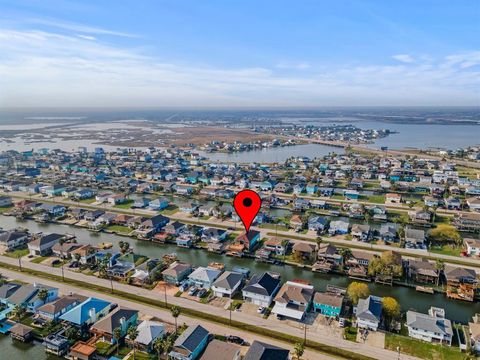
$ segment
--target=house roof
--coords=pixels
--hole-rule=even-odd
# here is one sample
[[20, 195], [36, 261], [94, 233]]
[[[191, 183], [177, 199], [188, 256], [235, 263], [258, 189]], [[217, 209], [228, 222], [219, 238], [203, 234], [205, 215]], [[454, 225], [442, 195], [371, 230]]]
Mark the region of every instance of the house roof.
[[280, 283], [280, 279], [271, 275], [267, 272], [260, 275], [254, 274], [249, 283], [242, 289], [246, 292], [249, 292], [261, 295], [271, 296]]
[[110, 307], [111, 303], [107, 301], [101, 299], [93, 298], [89, 298], [73, 308], [64, 314], [60, 316], [60, 319], [68, 321], [77, 325], [81, 325], [85, 323], [90, 317], [90, 312], [93, 308], [97, 313], [103, 310], [107, 307]]
[[407, 311], [407, 326], [420, 329], [429, 332], [439, 333], [444, 335], [448, 335], [452, 336], [453, 332], [450, 320], [443, 318], [438, 317], [434, 317], [428, 314], [425, 314], [412, 311]]
[[147, 320], [143, 320], [137, 327], [138, 335], [136, 339], [136, 342], [147, 346], [153, 341], [157, 338], [163, 336], [165, 329], [165, 325], [159, 322]]
[[314, 294], [314, 290], [313, 286], [304, 284], [296, 283], [291, 281], [287, 281], [281, 288], [278, 294], [275, 298], [275, 302], [280, 303], [288, 303], [292, 301], [300, 303], [306, 304], [310, 302]]
[[47, 289], [52, 289], [52, 287], [46, 286], [39, 284], [30, 284], [26, 285], [23, 285], [8, 298], [8, 302], [9, 302], [16, 305], [20, 305], [28, 301], [36, 295], [39, 290], [44, 288]]
[[208, 344], [208, 345], [200, 360], [231, 360], [236, 359], [236, 354], [241, 350], [240, 346], [215, 339]]
[[174, 262], [174, 263], [170, 265], [170, 267], [163, 271], [162, 275], [172, 276], [176, 277], [177, 276], [183, 272], [189, 269], [191, 269], [191, 265], [186, 263], [178, 262]]
[[341, 308], [342, 306], [344, 297], [335, 294], [320, 292], [316, 292], [314, 296], [314, 303], [318, 304], [329, 305], [327, 306], [337, 307]]
[[356, 314], [357, 318], [362, 319], [379, 322], [380, 320], [383, 306], [382, 303], [382, 298], [374, 296], [370, 296], [365, 299], [360, 299], [357, 306], [357, 310]]
[[244, 360], [288, 360], [289, 356], [289, 350], [255, 340], [252, 344], [249, 349], [245, 355]]
[[251, 241], [258, 235], [260, 234], [260, 232], [255, 230], [248, 230], [250, 231], [240, 234], [236, 239], [236, 241], [250, 242]]
[[477, 279], [477, 275], [475, 271], [476, 270], [460, 267], [455, 267], [446, 265], [444, 271], [445, 276], [447, 279], [447, 281], [452, 280], [457, 280], [468, 279], [475, 280]]
[[314, 244], [303, 242], [296, 242], [293, 247], [293, 251], [297, 251], [301, 252], [312, 253], [316, 251], [316, 244]]
[[200, 344], [209, 334], [207, 330], [200, 325], [191, 326], [180, 335], [175, 342], [174, 346], [182, 348], [190, 352], [194, 352]]
[[189, 277], [189, 279], [197, 280], [199, 281], [212, 283], [221, 273], [221, 271], [215, 269], [203, 267], [199, 267], [191, 273], [188, 277]]
[[12, 283], [7, 283], [1, 286], [0, 287], [0, 299], [5, 299], [11, 296], [14, 292], [18, 290], [21, 286], [20, 284]]
[[51, 233], [51, 234], [44, 235], [37, 239], [30, 242], [29, 245], [34, 245], [39, 246], [46, 245], [50, 245], [52, 246], [62, 238], [64, 237], [64, 235], [55, 233]]
[[106, 316], [100, 320], [95, 323], [92, 327], [93, 330], [104, 333], [109, 334], [113, 334], [113, 330], [118, 327], [121, 327], [122, 319], [127, 321], [137, 314], [139, 314], [137, 310], [121, 307], [117, 307], [116, 309]]
[[87, 298], [83, 296], [79, 295], [74, 295], [70, 296], [64, 296], [50, 303], [45, 304], [38, 308], [37, 310], [41, 312], [52, 314], [55, 314], [73, 304], [77, 304], [78, 303], [86, 300]]
[[243, 275], [239, 273], [229, 271], [225, 271], [227, 272], [222, 273], [213, 284], [213, 286], [226, 289], [233, 289], [236, 285], [242, 281], [243, 277]]

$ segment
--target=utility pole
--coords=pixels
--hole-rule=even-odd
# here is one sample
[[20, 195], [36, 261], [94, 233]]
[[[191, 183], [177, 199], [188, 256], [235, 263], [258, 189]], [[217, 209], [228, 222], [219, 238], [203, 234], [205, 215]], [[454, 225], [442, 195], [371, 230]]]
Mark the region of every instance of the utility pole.
[[114, 293], [113, 282], [113, 281], [111, 274], [109, 278], [110, 278], [111, 289], [111, 293]]
[[231, 326], [232, 318], [232, 300], [231, 295], [230, 293], [229, 309], [229, 326]]
[[62, 264], [61, 268], [62, 278], [63, 283], [65, 281], [64, 274], [64, 264]]
[[19, 266], [19, 270], [22, 271], [21, 257], [18, 258]]
[[304, 325], [304, 343], [302, 344], [306, 345], [307, 328], [306, 322]]
[[166, 307], [168, 307], [167, 294], [167, 284], [165, 281], [164, 286], [164, 295]]

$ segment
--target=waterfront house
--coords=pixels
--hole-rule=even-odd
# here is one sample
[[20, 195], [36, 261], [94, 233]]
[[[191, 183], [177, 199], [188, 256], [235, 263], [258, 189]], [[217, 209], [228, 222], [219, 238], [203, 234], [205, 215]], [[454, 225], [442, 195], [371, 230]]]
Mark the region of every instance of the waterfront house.
[[416, 282], [421, 283], [439, 284], [440, 271], [436, 268], [435, 263], [429, 261], [425, 259], [418, 260], [410, 259], [408, 261], [407, 274], [410, 279]]
[[97, 209], [98, 210], [92, 210], [85, 213], [84, 218], [87, 221], [94, 221], [105, 213], [105, 211]]
[[293, 200], [293, 207], [294, 211], [304, 211], [310, 208], [310, 201], [307, 199], [301, 198], [297, 198]]
[[323, 233], [326, 229], [328, 225], [328, 220], [327, 218], [315, 215], [313, 215], [308, 218], [308, 230], [317, 232], [318, 233]]
[[74, 307], [87, 299], [86, 297], [76, 294], [65, 296], [53, 301], [49, 303], [43, 305], [37, 308], [36, 313], [39, 317], [48, 321], [56, 320], [62, 315]]
[[203, 229], [201, 237], [203, 242], [212, 243], [217, 243], [222, 242], [226, 239], [227, 235], [228, 234], [226, 230], [216, 228], [208, 227]]
[[316, 244], [305, 242], [295, 242], [295, 243], [292, 248], [292, 251], [296, 259], [302, 259], [302, 260], [310, 262], [315, 260], [316, 256], [317, 248]]
[[300, 216], [298, 215], [293, 215], [290, 220], [290, 224], [296, 231], [300, 231], [303, 227], [303, 222]]
[[453, 335], [453, 330], [451, 321], [445, 318], [445, 313], [444, 309], [432, 307], [428, 310], [428, 314], [425, 314], [409, 310], [406, 315], [406, 324], [409, 336], [416, 339], [432, 343], [437, 343], [444, 344], [451, 346]]
[[186, 228], [186, 224], [182, 223], [178, 221], [174, 221], [172, 222], [171, 222], [166, 225], [165, 226], [163, 230], [166, 233], [170, 235], [177, 236], [181, 234]]
[[29, 326], [25, 325], [21, 323], [16, 323], [9, 329], [10, 335], [10, 337], [14, 340], [20, 341], [23, 342], [29, 342], [33, 337], [33, 328]]
[[180, 262], [176, 261], [170, 265], [167, 269], [162, 272], [163, 280], [171, 284], [178, 284], [184, 280], [192, 272], [192, 268], [190, 264]]
[[188, 275], [189, 282], [199, 287], [203, 288], [210, 289], [215, 280], [219, 277], [222, 271], [208, 267], [199, 267], [193, 271], [190, 275]]
[[137, 233], [139, 237], [147, 238], [154, 235], [162, 229], [169, 222], [169, 218], [162, 215], [158, 214], [149, 219], [148, 219], [141, 223], [139, 227], [136, 229], [136, 233]]
[[247, 232], [245, 232], [239, 235], [235, 240], [235, 244], [240, 244], [244, 246], [244, 250], [248, 252], [252, 252], [258, 242], [259, 242], [260, 238], [260, 232], [255, 230], [250, 230]]
[[96, 348], [94, 345], [90, 345], [82, 341], [78, 341], [72, 346], [70, 350], [69, 357], [73, 360], [92, 360], [97, 357], [96, 356]]
[[[34, 313], [37, 309], [39, 307], [58, 298], [58, 289], [50, 286], [35, 283], [33, 284], [21, 285], [17, 290], [12, 293], [6, 300], [6, 304], [12, 306], [20, 306], [25, 308], [29, 311]], [[41, 290], [47, 290], [47, 297], [45, 300], [41, 300], [38, 295]]]
[[411, 228], [412, 227], [407, 226], [405, 229], [405, 239], [406, 246], [407, 248], [407, 244], [411, 244], [415, 247], [419, 247], [421, 248], [426, 245], [425, 244], [426, 238], [426, 234], [424, 230]]
[[153, 344], [157, 338], [163, 338], [166, 334], [165, 324], [156, 321], [144, 320], [137, 326], [138, 335], [135, 341], [137, 347], [138, 347], [144, 351], [149, 352], [153, 351]]
[[170, 202], [167, 198], [163, 197], [164, 198], [158, 198], [153, 200], [149, 202], [148, 207], [151, 211], [152, 210], [160, 211], [165, 209], [169, 207]]
[[214, 339], [208, 345], [201, 357], [200, 360], [241, 360], [241, 347], [235, 344], [222, 341]]
[[333, 236], [338, 234], [343, 235], [348, 234], [349, 230], [349, 223], [345, 221], [341, 220], [335, 220], [330, 222], [328, 233]]
[[13, 206], [13, 203], [11, 197], [7, 196], [0, 196], [0, 208], [3, 208]]
[[468, 231], [472, 232], [480, 230], [480, 213], [467, 213], [463, 212], [455, 216], [453, 223], [459, 230], [464, 231]]
[[470, 342], [472, 350], [477, 353], [479, 353], [480, 351], [480, 314], [476, 313], [472, 318], [472, 321], [470, 322], [468, 327], [469, 329]]
[[28, 243], [29, 254], [33, 256], [44, 256], [50, 254], [54, 245], [61, 241], [60, 240], [65, 238], [65, 235], [54, 233], [49, 234], [41, 235], [32, 241]]
[[61, 335], [57, 334], [50, 334], [43, 339], [43, 345], [47, 353], [52, 354], [58, 357], [61, 357], [66, 355], [70, 347], [69, 340], [65, 337]]
[[180, 195], [188, 196], [190, 195], [194, 192], [194, 188], [190, 186], [178, 185], [176, 185], [175, 188], [176, 193]]
[[71, 251], [71, 256], [76, 259], [78, 256], [80, 264], [91, 264], [95, 262], [95, 254], [98, 250], [99, 249], [91, 245], [87, 244], [79, 247]]
[[118, 328], [121, 330], [120, 337], [122, 338], [126, 336], [128, 328], [131, 326], [136, 326], [138, 319], [138, 311], [132, 309], [121, 307], [119, 306], [107, 315], [96, 322], [92, 326], [90, 330], [95, 336], [103, 341], [107, 341], [113, 343], [119, 340], [115, 339], [113, 335], [114, 329]]
[[480, 256], [480, 239], [466, 238], [464, 238], [464, 244], [466, 252], [469, 256]]
[[366, 242], [369, 240], [370, 236], [370, 225], [366, 224], [354, 224], [352, 227], [351, 232], [352, 236], [355, 240], [360, 241]]
[[274, 297], [277, 293], [280, 288], [280, 277], [269, 273], [265, 272], [260, 275], [254, 274], [246, 286], [243, 288], [242, 293], [243, 299], [247, 302], [255, 304], [260, 306], [269, 307], [272, 302]]
[[131, 207], [134, 208], [144, 208], [148, 206], [150, 204], [151, 200], [147, 198], [143, 197], [136, 199]]
[[314, 293], [314, 287], [308, 284], [302, 283], [301, 282], [287, 281], [281, 288], [274, 300], [275, 304], [271, 312], [279, 316], [283, 316], [300, 321], [304, 319], [305, 315], [310, 309]]
[[381, 225], [379, 230], [378, 231], [378, 235], [377, 237], [387, 243], [391, 243], [399, 241], [398, 240], [397, 229], [397, 225], [393, 223], [386, 223]]
[[327, 243], [321, 243], [319, 246], [317, 253], [317, 258], [320, 263], [327, 263], [331, 265], [330, 269], [333, 268], [340, 266], [342, 264], [343, 258], [338, 252], [338, 250], [334, 245]]
[[282, 348], [269, 344], [255, 340], [254, 340], [244, 357], [243, 360], [268, 360], [272, 359], [277, 360], [289, 360], [290, 358], [289, 354], [289, 350]]
[[344, 190], [344, 195], [347, 200], [357, 200], [360, 198], [360, 194], [357, 190], [353, 190], [347, 189], [348, 190]]
[[59, 217], [64, 215], [66, 211], [66, 207], [62, 205], [54, 204], [43, 203], [39, 208], [44, 212], [52, 217]]
[[286, 244], [288, 244], [288, 241], [280, 238], [273, 237], [266, 240], [263, 245], [264, 245], [264, 249], [265, 249], [279, 256], [285, 255], [286, 249]]
[[344, 298], [342, 295], [332, 293], [324, 292], [316, 292], [314, 296], [313, 301], [314, 310], [326, 316], [331, 317], [338, 318], [340, 315], [342, 310]]
[[382, 303], [382, 298], [370, 295], [367, 299], [359, 299], [358, 304], [355, 311], [357, 327], [370, 330], [377, 331], [381, 321], [383, 304]]
[[0, 246], [7, 251], [12, 251], [19, 247], [23, 246], [29, 241], [29, 235], [27, 231], [12, 230], [0, 233]]
[[55, 244], [52, 248], [52, 254], [57, 257], [63, 259], [71, 259], [71, 255], [72, 251], [79, 248], [83, 246], [83, 245], [76, 243], [60, 243], [60, 242]]
[[208, 343], [210, 333], [204, 328], [200, 325], [195, 326], [191, 326], [180, 335], [175, 342], [172, 351], [168, 355], [169, 359], [180, 360], [193, 360], [197, 359], [202, 352], [206, 347]]
[[413, 210], [408, 212], [408, 215], [411, 221], [416, 224], [424, 225], [430, 223], [432, 219], [432, 214], [430, 211], [421, 209], [419, 210]]
[[101, 299], [93, 298], [89, 298], [74, 307], [59, 317], [61, 321], [62, 320], [79, 327], [87, 325], [91, 325], [96, 322], [101, 318], [105, 316], [109, 313], [112, 304], [109, 302]]
[[212, 287], [213, 292], [216, 297], [231, 297], [239, 290], [243, 280], [243, 274], [238, 273], [229, 271], [225, 271], [213, 282]]
[[457, 267], [446, 265], [444, 270], [444, 274], [446, 279], [447, 290], [447, 297], [462, 300], [473, 302], [476, 294], [478, 281], [476, 271], [469, 268]]
[[465, 201], [468, 206], [470, 210], [475, 211], [480, 211], [480, 198], [476, 197], [469, 197], [471, 198], [467, 198]]

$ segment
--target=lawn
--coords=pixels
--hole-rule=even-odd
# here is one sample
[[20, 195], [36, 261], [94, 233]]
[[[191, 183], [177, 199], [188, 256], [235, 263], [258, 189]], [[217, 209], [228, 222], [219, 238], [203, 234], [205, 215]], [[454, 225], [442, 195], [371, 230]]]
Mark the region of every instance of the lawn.
[[371, 196], [366, 196], [366, 201], [373, 203], [384, 204], [385, 202], [385, 196], [383, 195], [369, 195]]
[[49, 258], [50, 257], [44, 256], [40, 256], [38, 257], [37, 257], [31, 260], [32, 263], [40, 264], [40, 263]]
[[6, 212], [7, 211], [13, 208], [13, 206], [8, 206], [6, 207], [0, 207], [0, 213]]
[[150, 360], [152, 357], [153, 356], [145, 352], [136, 350], [135, 357], [134, 359], [133, 353], [126, 359], [128, 360]]
[[130, 209], [132, 204], [135, 202], [132, 200], [128, 200], [120, 204], [114, 206], [115, 208], [124, 209]]
[[461, 352], [458, 347], [449, 347], [436, 344], [436, 345], [395, 334], [386, 334], [385, 341], [385, 348], [390, 350], [397, 351], [397, 347], [399, 347], [401, 353], [405, 353], [414, 356], [425, 359], [444, 360], [457, 360], [466, 359], [466, 355]]
[[115, 345], [108, 342], [98, 341], [95, 345], [97, 352], [100, 356], [104, 356], [109, 355], [112, 351]]
[[118, 225], [109, 225], [106, 229], [106, 230], [118, 233], [128, 234], [129, 233], [133, 230], [132, 229], [126, 226]]
[[80, 203], [89, 204], [90, 204], [96, 201], [96, 199], [94, 198], [90, 198], [88, 199], [83, 199], [79, 201]]
[[9, 257], [14, 258], [19, 258], [25, 256], [29, 254], [29, 252], [28, 248], [23, 248], [25, 249], [18, 249], [10, 252], [6, 252], [2, 255]]
[[345, 330], [344, 334], [346, 339], [347, 340], [351, 341], [356, 342], [357, 334], [357, 328], [353, 327], [346, 327]]
[[166, 215], [170, 215], [174, 214], [179, 211], [179, 208], [175, 205], [170, 205], [165, 209], [160, 211], [161, 214]]
[[442, 246], [433, 246], [430, 248], [430, 252], [439, 254], [455, 256], [460, 256], [461, 251], [462, 253], [462, 248], [460, 247], [455, 247], [451, 245], [444, 245]]

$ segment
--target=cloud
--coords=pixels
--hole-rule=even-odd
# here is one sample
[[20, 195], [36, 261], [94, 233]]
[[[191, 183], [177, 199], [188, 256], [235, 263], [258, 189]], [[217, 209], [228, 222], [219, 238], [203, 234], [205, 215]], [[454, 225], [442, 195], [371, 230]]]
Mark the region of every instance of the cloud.
[[398, 55], [393, 55], [392, 58], [398, 61], [405, 63], [411, 63], [415, 62], [415, 60], [411, 55], [405, 54], [396, 54]]
[[[316, 106], [379, 105], [478, 105], [478, 89], [480, 85], [480, 73], [473, 64], [478, 64], [480, 60], [478, 51], [453, 54], [441, 59], [422, 60], [394, 65], [370, 64], [359, 66], [338, 65], [319, 68], [302, 62], [280, 63], [271, 68], [261, 67], [217, 67], [187, 63], [165, 62], [145, 52], [144, 47], [127, 47], [104, 42], [101, 38], [75, 30], [70, 34], [51, 31], [7, 29], [0, 29], [0, 106], [68, 106], [72, 107], [91, 106]], [[309, 71], [290, 71], [294, 69]]]

